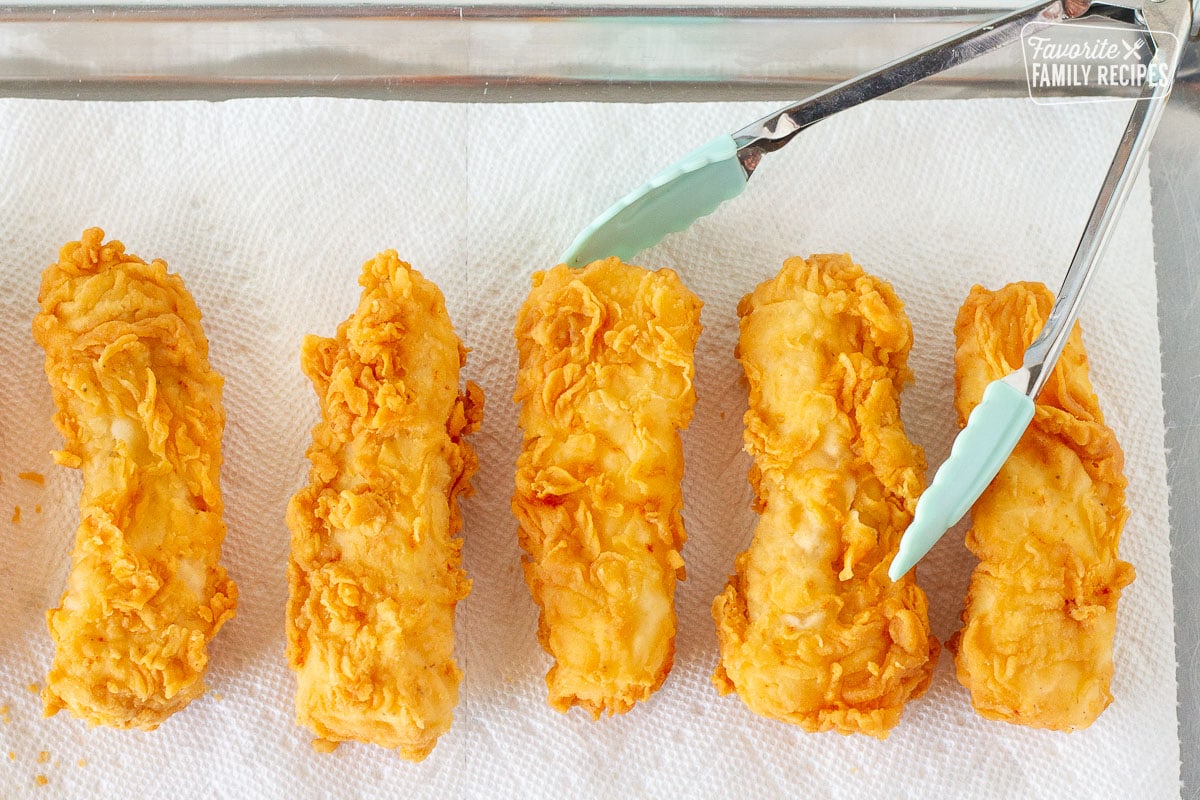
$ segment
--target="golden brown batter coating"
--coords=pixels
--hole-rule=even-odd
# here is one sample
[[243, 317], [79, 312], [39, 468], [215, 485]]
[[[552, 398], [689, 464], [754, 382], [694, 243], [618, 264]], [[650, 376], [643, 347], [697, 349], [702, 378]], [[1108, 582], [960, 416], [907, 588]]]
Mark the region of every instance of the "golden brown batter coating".
[[712, 606], [720, 645], [720, 662], [713, 679], [722, 695], [735, 690], [754, 712], [816, 731], [860, 732], [884, 738], [899, 719], [905, 702], [926, 690], [940, 646], [929, 630], [926, 598], [910, 575], [893, 584], [886, 572], [924, 486], [924, 453], [906, 437], [899, 413], [899, 391], [910, 375], [905, 361], [912, 342], [911, 326], [891, 286], [867, 274], [843, 254], [788, 259], [777, 277], [761, 284], [738, 305], [741, 327], [738, 351], [750, 388], [744, 443], [755, 461], [750, 476], [761, 517], [749, 549], [736, 558], [736, 572]]
[[[1088, 363], [1078, 325], [1037, 402], [1035, 418], [994, 481], [975, 504], [966, 546], [981, 560], [972, 577], [963, 618], [965, 626], [952, 640], [959, 681], [971, 691], [974, 707], [986, 718], [1057, 730], [1074, 730], [1089, 726], [1111, 701], [1112, 652], [1117, 600], [1134, 576], [1132, 567], [1118, 558], [1118, 541], [1127, 515], [1122, 450], [1104, 420], [1088, 376]], [[981, 399], [986, 385], [1020, 367], [1024, 352], [1045, 323], [1054, 295], [1041, 284], [1015, 283], [993, 293], [976, 285], [961, 309], [956, 324], [956, 404], [961, 425]]]
[[309, 484], [292, 498], [286, 517], [292, 536], [287, 616], [288, 660], [298, 677], [297, 720], [316, 732], [318, 749], [330, 749], [340, 741], [357, 740], [397, 749], [406, 760], [423, 760], [450, 725], [462, 675], [453, 658], [455, 606], [471, 589], [462, 567], [458, 495], [467, 493], [478, 461], [464, 436], [477, 428], [483, 412], [483, 392], [471, 383], [460, 393], [459, 372], [466, 359], [437, 287], [389, 250], [365, 264], [360, 282], [364, 289], [357, 311], [339, 327], [335, 338], [305, 337], [300, 361], [320, 400], [322, 420], [314, 427]]
[[527, 582], [540, 609], [539, 641], [556, 661], [547, 676], [550, 705], [561, 712], [579, 704], [593, 715], [623, 713], [658, 689], [672, 666], [676, 620], [673, 603], [676, 580], [684, 577], [682, 502], [683, 456], [678, 431], [689, 424], [694, 406], [693, 353], [700, 330], [700, 302], [670, 269], [651, 272], [612, 258], [575, 271], [563, 265], [533, 275], [533, 289], [519, 313], [515, 332], [521, 361], [516, 394], [524, 436], [512, 506], [518, 521]]
[[221, 402], [222, 378], [211, 369], [199, 311], [179, 276], [168, 273], [164, 261], [144, 262], [115, 241], [103, 244], [103, 231], [93, 228], [62, 248], [59, 262], [44, 271], [32, 334], [46, 352], [45, 367], [57, 408], [54, 422], [64, 437], [64, 449], [54, 454], [57, 464], [83, 470], [81, 517], [69, 580], [59, 608], [48, 612], [48, 625], [57, 649], [43, 694], [47, 716], [63, 708], [92, 724], [151, 730], [203, 692], [208, 642], [234, 614], [237, 589], [218, 562], [225, 531], [219, 476], [224, 415]]

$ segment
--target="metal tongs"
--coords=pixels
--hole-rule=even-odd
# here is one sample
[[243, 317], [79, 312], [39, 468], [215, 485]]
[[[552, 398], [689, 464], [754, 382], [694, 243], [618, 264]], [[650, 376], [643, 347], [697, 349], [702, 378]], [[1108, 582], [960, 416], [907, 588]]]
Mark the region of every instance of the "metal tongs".
[[562, 259], [575, 268], [614, 254], [626, 260], [741, 193], [764, 155], [779, 149], [804, 129], [836, 113], [884, 95], [1012, 43], [1030, 26], [1044, 27], [1074, 19], [1100, 18], [1132, 24], [1142, 31], [1153, 51], [1147, 75], [1047, 322], [1025, 353], [1022, 368], [990, 384], [955, 441], [950, 454], [921, 498], [888, 571], [892, 580], [898, 580], [963, 516], [997, 474], [1034, 416], [1034, 401], [1048, 379], [1072, 329], [1092, 273], [1137, 174], [1166, 103], [1187, 39], [1199, 31], [1200, 0], [1054, 0], [1040, 2], [1000, 17], [824, 91], [699, 148], [616, 203], [578, 236]]

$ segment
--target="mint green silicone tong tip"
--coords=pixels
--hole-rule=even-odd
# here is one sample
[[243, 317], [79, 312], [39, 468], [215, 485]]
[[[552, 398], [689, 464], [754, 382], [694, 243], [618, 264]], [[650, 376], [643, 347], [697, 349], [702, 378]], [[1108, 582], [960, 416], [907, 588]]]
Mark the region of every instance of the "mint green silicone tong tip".
[[655, 244], [668, 234], [683, 231], [697, 219], [713, 212], [720, 204], [737, 196], [745, 189], [749, 176], [738, 157], [738, 147], [732, 136], [724, 135], [696, 149], [621, 199], [580, 233], [562, 257], [562, 261], [572, 267], [580, 267], [598, 259], [613, 256], [628, 260], [642, 250]]
[[911, 523], [902, 536], [898, 551], [889, 568], [889, 578], [899, 580], [954, 525], [960, 520], [996, 476], [1034, 416], [1036, 404], [1026, 393], [1002, 380], [988, 384], [981, 401], [970, 414], [966, 425], [953, 442], [950, 455], [938, 470], [932, 482], [920, 498]]

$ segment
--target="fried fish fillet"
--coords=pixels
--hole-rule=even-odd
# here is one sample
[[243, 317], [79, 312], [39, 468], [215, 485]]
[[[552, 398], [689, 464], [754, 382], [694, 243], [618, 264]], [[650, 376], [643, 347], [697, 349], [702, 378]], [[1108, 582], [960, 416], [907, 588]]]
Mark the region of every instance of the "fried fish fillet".
[[740, 339], [737, 351], [749, 383], [749, 408], [745, 416], [745, 445], [755, 461], [750, 474], [761, 516], [749, 549], [736, 558], [736, 572], [713, 604], [721, 655], [713, 680], [722, 695], [735, 690], [753, 712], [815, 731], [860, 732], [883, 738], [899, 720], [904, 703], [926, 691], [940, 647], [928, 628], [927, 600], [910, 575], [893, 584], [886, 572], [924, 484], [924, 452], [906, 438], [899, 412], [899, 391], [910, 375], [905, 361], [912, 342], [911, 326], [891, 286], [867, 274], [845, 254], [788, 259], [777, 277], [761, 284], [739, 304]]
[[540, 611], [539, 641], [556, 662], [547, 675], [550, 705], [561, 712], [579, 704], [593, 715], [623, 713], [658, 689], [672, 666], [675, 634], [674, 588], [685, 572], [680, 550], [686, 538], [681, 512], [682, 448], [678, 431], [689, 424], [694, 407], [693, 352], [699, 333], [701, 303], [671, 270], [648, 271], [612, 258], [575, 271], [563, 265], [534, 275], [532, 291], [519, 313], [515, 331], [520, 360], [516, 394], [524, 436], [512, 506], [518, 522], [526, 579]]
[[454, 331], [440, 289], [388, 250], [365, 264], [359, 282], [364, 287], [357, 311], [339, 327], [335, 338], [305, 337], [300, 360], [319, 397], [322, 419], [313, 429], [309, 482], [290, 502], [286, 518], [292, 534], [287, 614], [288, 660], [298, 679], [296, 702], [298, 721], [316, 732], [318, 749], [332, 749], [339, 741], [358, 740], [398, 750], [405, 759], [421, 761], [451, 724], [461, 673], [453, 658], [455, 606], [471, 589], [461, 564], [459, 495], [466, 494], [478, 461], [464, 437], [478, 427], [483, 411], [483, 392], [471, 382], [460, 392], [458, 375], [467, 355]]
[[[1122, 449], [1104, 421], [1088, 375], [1088, 362], [1078, 325], [1037, 402], [1035, 418], [994, 481], [975, 504], [966, 546], [981, 560], [972, 576], [963, 617], [964, 627], [952, 641], [959, 681], [971, 691], [974, 708], [987, 718], [1058, 730], [1087, 728], [1111, 701], [1112, 651], [1118, 597], [1135, 576], [1132, 566], [1118, 558], [1118, 542], [1127, 515]], [[987, 384], [1021, 366], [1024, 352], [1045, 323], [1054, 295], [1039, 283], [1015, 283], [995, 292], [974, 286], [956, 322], [956, 404], [961, 425], [981, 399]]]
[[218, 561], [225, 530], [219, 478], [223, 424], [222, 379], [210, 366], [200, 313], [181, 280], [160, 259], [149, 264], [126, 252], [119, 241], [103, 243], [103, 231], [93, 228], [62, 248], [58, 262], [44, 271], [32, 334], [45, 351], [45, 367], [57, 409], [55, 423], [64, 438], [64, 449], [54, 454], [57, 464], [83, 470], [81, 516], [68, 585], [59, 608], [48, 611], [48, 625], [57, 649], [43, 694], [47, 716], [63, 708], [92, 724], [151, 730], [203, 692], [208, 643], [235, 611], [237, 590]]

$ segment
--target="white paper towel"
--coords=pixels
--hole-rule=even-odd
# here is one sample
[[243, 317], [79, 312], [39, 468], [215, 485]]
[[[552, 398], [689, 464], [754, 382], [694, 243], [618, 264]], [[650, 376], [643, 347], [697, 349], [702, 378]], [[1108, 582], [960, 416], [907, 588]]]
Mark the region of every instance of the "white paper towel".
[[[1144, 174], [1126, 208], [1082, 317], [1101, 403], [1126, 450], [1131, 513], [1121, 551], [1139, 572], [1120, 605], [1113, 704], [1089, 730], [1064, 736], [979, 719], [944, 655], [928, 695], [912, 703], [889, 741], [811, 734], [753, 716], [734, 698], [718, 698], [708, 681], [717, 654], [709, 607], [753, 529], [740, 426], [746, 399], [735, 360], [736, 300], [793, 254], [842, 250], [895, 285], [914, 322], [913, 383], [902, 401], [909, 432], [937, 465], [953, 438], [951, 323], [971, 284], [1034, 278], [1059, 283], [1129, 108], [1099, 104], [1047, 109], [1023, 100], [876, 103], [821, 124], [764, 162], [744, 196], [642, 256], [645, 266], [673, 266], [706, 304], [697, 361], [699, 405], [685, 440], [688, 580], [678, 590], [677, 666], [658, 695], [623, 717], [593, 722], [582, 712], [559, 716], [544, 703], [547, 660], [535, 642], [536, 612], [523, 581], [509, 499], [519, 438], [511, 397], [517, 361], [510, 330], [533, 269], [548, 267], [571, 237], [611, 201], [689, 148], [755, 117], [769, 105], [451, 105], [297, 99], [117, 105], [0, 100], [0, 344], [7, 380], [0, 399], [0, 699], [9, 717], [0, 727], [0, 795], [7, 797], [748, 797], [1176, 797], [1179, 793], [1172, 603], [1150, 198]], [[211, 647], [210, 693], [151, 733], [91, 729], [64, 714], [45, 721], [29, 684], [42, 682], [52, 654], [43, 611], [59, 601], [77, 517], [78, 475], [50, 465], [52, 403], [29, 331], [41, 268], [89, 225], [100, 225], [142, 257], [164, 257], [186, 280], [205, 316], [213, 363], [226, 377], [225, 493], [229, 531], [223, 559], [241, 588], [239, 611]], [[475, 496], [465, 502], [465, 560], [475, 591], [459, 606], [457, 652], [466, 676], [454, 727], [420, 766], [364, 744], [316, 754], [293, 716], [294, 681], [283, 660], [287, 498], [303, 482], [316, 401], [298, 369], [298, 345], [305, 332], [331, 333], [356, 304], [360, 263], [391, 246], [441, 286], [470, 355], [465, 373], [488, 393]], [[957, 529], [919, 570], [938, 637], [953, 633], [973, 562]], [[45, 488], [16, 477], [22, 469], [47, 473]]]

